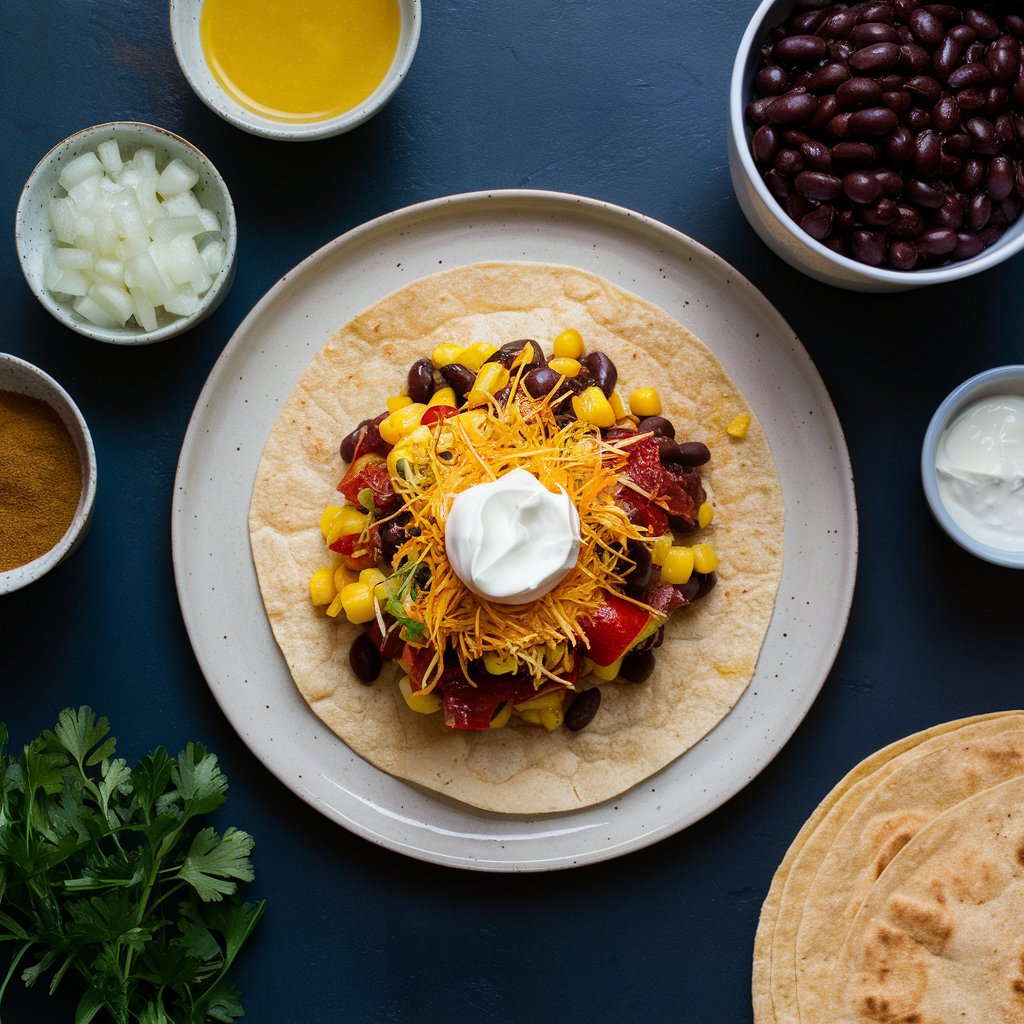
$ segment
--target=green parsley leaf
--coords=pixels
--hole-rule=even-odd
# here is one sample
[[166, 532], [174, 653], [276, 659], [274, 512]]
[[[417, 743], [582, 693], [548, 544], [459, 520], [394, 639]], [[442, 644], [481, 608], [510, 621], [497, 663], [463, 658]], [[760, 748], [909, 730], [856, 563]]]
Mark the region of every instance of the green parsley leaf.
[[238, 1019], [244, 1011], [226, 973], [262, 915], [265, 904], [244, 902], [238, 888], [253, 880], [251, 836], [232, 827], [221, 835], [196, 821], [225, 803], [228, 785], [216, 759], [199, 744], [190, 744], [173, 760], [162, 747], [132, 766], [116, 754], [107, 721], [86, 707], [62, 711], [55, 725], [13, 755], [6, 752], [8, 729], [0, 722], [0, 943], [9, 943], [10, 963], [0, 967], [0, 1001], [15, 975], [30, 986], [48, 977], [51, 994], [68, 975], [84, 988], [75, 1016], [75, 1024], [88, 1024], [100, 1014], [120, 1024], [201, 1024]]

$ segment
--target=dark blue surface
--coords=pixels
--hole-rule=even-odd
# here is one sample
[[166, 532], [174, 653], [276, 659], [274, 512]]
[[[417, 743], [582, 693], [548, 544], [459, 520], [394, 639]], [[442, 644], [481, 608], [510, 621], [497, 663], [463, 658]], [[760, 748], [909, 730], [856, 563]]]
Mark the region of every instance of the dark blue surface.
[[[1024, 575], [978, 563], [951, 544], [930, 520], [917, 476], [920, 444], [933, 408], [959, 381], [987, 367], [1024, 360], [1020, 258], [959, 285], [888, 297], [855, 295], [812, 282], [779, 261], [758, 241], [734, 202], [726, 162], [725, 106], [732, 57], [754, 4], [681, 0], [511, 0], [426, 0], [422, 38], [411, 72], [387, 110], [355, 132], [326, 142], [290, 145], [253, 138], [221, 122], [196, 99], [176, 66], [162, 0], [7, 0], [0, 8], [0, 220], [12, 224], [19, 190], [36, 161], [67, 134], [115, 118], [152, 121], [189, 138], [212, 158], [232, 188], [241, 231], [234, 289], [213, 318], [185, 337], [135, 351], [90, 342], [55, 324], [32, 297], [18, 268], [11, 232], [0, 256], [5, 327], [0, 347], [42, 366], [71, 392], [91, 426], [100, 467], [94, 524], [81, 550], [41, 582], [0, 600], [0, 714], [18, 744], [52, 723], [60, 708], [85, 702], [109, 717], [125, 757], [199, 738], [220, 755], [232, 792], [219, 820], [255, 834], [257, 879], [250, 892], [270, 905], [236, 972], [253, 1022], [372, 1022], [671, 1021], [677, 1024], [750, 1021], [751, 952], [758, 912], [777, 863], [817, 800], [858, 760], [893, 739], [943, 720], [1021, 705], [1018, 652]], [[844, 646], [819, 698], [791, 742], [759, 778], [720, 810], [683, 833], [617, 861], [548, 875], [492, 876], [433, 867], [377, 848], [321, 818], [268, 774], [225, 722], [199, 671], [182, 624], [172, 575], [168, 517], [177, 456], [192, 407], [215, 359], [250, 307], [287, 269], [334, 236], [379, 214], [440, 195], [498, 187], [526, 187], [580, 193], [639, 210], [689, 234], [727, 259], [764, 291], [804, 341], [831, 392], [850, 445], [859, 503], [861, 556], [856, 596]], [[4, 1020], [70, 1022], [74, 1001], [14, 986]]]

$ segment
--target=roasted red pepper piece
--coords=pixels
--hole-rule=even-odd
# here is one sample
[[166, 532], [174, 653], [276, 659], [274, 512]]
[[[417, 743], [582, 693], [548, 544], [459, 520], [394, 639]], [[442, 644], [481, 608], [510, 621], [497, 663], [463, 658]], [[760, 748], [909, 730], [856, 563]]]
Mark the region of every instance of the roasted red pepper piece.
[[376, 526], [372, 526], [366, 542], [361, 546], [358, 554], [354, 553], [361, 534], [354, 534], [342, 535], [329, 545], [329, 549], [342, 555], [344, 561], [348, 568], [358, 571], [376, 566], [380, 556], [380, 546]]
[[421, 418], [421, 425], [427, 426], [431, 426], [441, 422], [445, 419], [458, 414], [458, 410], [453, 407], [441, 405], [427, 407], [428, 408]]
[[650, 617], [647, 611], [609, 592], [605, 592], [605, 603], [580, 623], [589, 644], [587, 657], [600, 667], [609, 666], [622, 657], [647, 625]]
[[375, 505], [379, 508], [388, 508], [394, 503], [396, 497], [391, 486], [386, 461], [377, 455], [370, 454], [358, 457], [354, 460], [337, 486], [337, 490], [355, 505], [359, 504], [359, 493], [368, 487], [372, 492]]

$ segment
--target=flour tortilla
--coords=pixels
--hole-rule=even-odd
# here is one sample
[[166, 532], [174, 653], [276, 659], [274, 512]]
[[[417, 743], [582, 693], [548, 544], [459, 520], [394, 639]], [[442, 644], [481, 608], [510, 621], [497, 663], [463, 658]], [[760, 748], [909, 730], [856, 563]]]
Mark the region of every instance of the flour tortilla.
[[[778, 589], [782, 566], [783, 506], [780, 485], [763, 430], [743, 396], [711, 352], [665, 311], [591, 274], [561, 265], [496, 263], [469, 266], [422, 279], [385, 298], [349, 323], [317, 354], [285, 402], [267, 441], [249, 509], [253, 556], [269, 621], [298, 688], [315, 713], [360, 756], [391, 774], [487, 811], [521, 814], [569, 811], [610, 799], [661, 769], [706, 735], [732, 708], [752, 677]], [[329, 560], [318, 525], [323, 508], [337, 501], [336, 485], [345, 468], [337, 456], [338, 443], [359, 421], [383, 411], [386, 397], [403, 389], [409, 365], [442, 343], [503, 342], [532, 337], [549, 352], [552, 339], [568, 326], [580, 330], [588, 351], [605, 351], [618, 367], [621, 393], [655, 384], [681, 439], [705, 441], [713, 453], [704, 475], [717, 515], [706, 534], [719, 556], [719, 584], [704, 601], [671, 617], [653, 676], [642, 686], [606, 685], [598, 716], [579, 733], [520, 724], [483, 733], [446, 730], [439, 715], [422, 716], [407, 709], [393, 681], [390, 665], [372, 687], [357, 683], [347, 663], [350, 644], [361, 628], [328, 618], [308, 600], [308, 577]], [[730, 438], [724, 429], [738, 414], [751, 413], [750, 429], [742, 441]]]
[[834, 981], [832, 966], [851, 921], [876, 876], [923, 824], [971, 793], [1016, 775], [1024, 765], [1024, 713], [1000, 712], [940, 724], [897, 741], [862, 761], [836, 785], [803, 826], [776, 872], [761, 912], [755, 943], [752, 990], [755, 1024], [822, 1024], [829, 1019], [822, 1014]]
[[851, 927], [836, 967], [836, 981], [825, 1017], [831, 1024], [876, 1024], [881, 1021], [926, 1023], [960, 1020], [980, 1024], [1018, 1024], [1024, 1020], [1024, 778], [1018, 777], [960, 801], [921, 830], [896, 856], [871, 889]]
[[900, 766], [945, 744], [956, 735], [963, 737], [973, 734], [976, 729], [1001, 731], [1024, 719], [1001, 712], [943, 723], [901, 738], [870, 755], [848, 772], [832, 789], [805, 822], [775, 872], [762, 908], [755, 939], [752, 987], [755, 1024], [801, 1024], [798, 991], [797, 939], [808, 894], [824, 858], [836, 847], [836, 837], [865, 800]]

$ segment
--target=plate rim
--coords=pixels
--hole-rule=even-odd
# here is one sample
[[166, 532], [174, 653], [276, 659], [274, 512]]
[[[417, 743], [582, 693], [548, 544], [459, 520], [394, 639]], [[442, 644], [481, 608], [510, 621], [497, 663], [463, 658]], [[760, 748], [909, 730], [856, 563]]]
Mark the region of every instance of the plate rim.
[[[315, 250], [286, 272], [259, 298], [235, 329], [211, 369], [197, 399], [184, 435], [174, 479], [171, 530], [173, 569], [182, 617], [199, 669], [223, 714], [253, 755], [293, 793], [334, 822], [372, 842], [420, 860], [472, 870], [516, 872], [559, 869], [606, 860], [643, 848], [689, 827], [731, 799], [761, 773], [788, 742], [815, 701], [834, 664], [846, 633], [856, 580], [859, 547], [858, 514], [851, 462], [840, 420], [817, 367], [788, 323], [760, 290], [719, 255], [681, 231], [647, 215], [600, 199], [556, 191], [527, 189], [495, 189], [441, 196], [390, 211], [353, 227]], [[196, 634], [200, 631], [186, 600], [189, 574], [184, 559], [186, 509], [178, 506], [185, 476], [202, 432], [203, 422], [224, 374], [245, 344], [249, 330], [289, 287], [339, 250], [352, 247], [407, 220], [414, 231], [432, 217], [464, 213], [483, 204], [513, 214], [515, 204], [558, 206], [562, 215], [603, 220], [616, 226], [631, 222], [664, 237], [667, 244], [700, 257], [728, 275], [727, 283], [741, 288], [760, 316], [769, 320], [791, 343], [790, 351], [827, 418], [838, 493], [849, 539], [833, 582], [838, 598], [836, 625], [820, 655], [822, 675], [789, 709], [789, 714], [761, 757], [711, 804], [671, 823], [614, 845], [565, 856], [491, 860], [418, 847], [387, 836], [350, 817], [306, 786], [279, 772], [268, 752], [258, 748], [213, 680]], [[504, 820], [558, 820], [580, 815], [586, 808], [553, 816], [498, 816]], [[406, 782], [402, 784], [429, 798], [443, 798]], [[690, 750], [703, 746], [715, 733], [715, 727]], [[369, 765], [346, 747], [349, 759]], [[326, 728], [308, 707], [314, 726]], [[626, 800], [628, 792], [602, 806]]]

